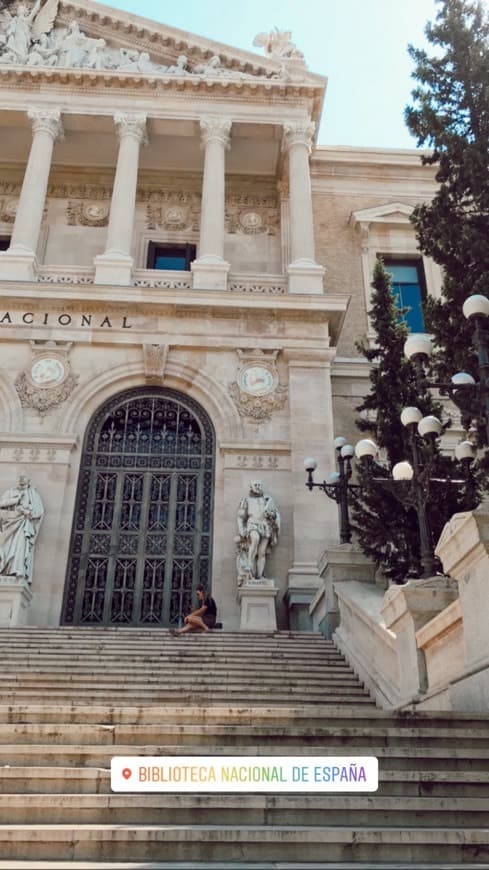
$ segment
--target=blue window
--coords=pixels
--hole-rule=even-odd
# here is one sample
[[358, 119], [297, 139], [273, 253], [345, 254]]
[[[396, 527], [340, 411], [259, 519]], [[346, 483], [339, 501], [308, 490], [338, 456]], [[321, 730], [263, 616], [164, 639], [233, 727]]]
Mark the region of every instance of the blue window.
[[162, 244], [150, 242], [148, 246], [147, 269], [153, 269], [166, 270], [189, 271], [191, 262], [196, 258], [196, 246], [191, 244], [173, 245], [175, 244]]
[[407, 309], [402, 317], [410, 332], [424, 332], [423, 303], [426, 293], [423, 269], [421, 260], [412, 260], [390, 259], [384, 258], [384, 264], [387, 272], [391, 275], [393, 290], [397, 306], [401, 309]]

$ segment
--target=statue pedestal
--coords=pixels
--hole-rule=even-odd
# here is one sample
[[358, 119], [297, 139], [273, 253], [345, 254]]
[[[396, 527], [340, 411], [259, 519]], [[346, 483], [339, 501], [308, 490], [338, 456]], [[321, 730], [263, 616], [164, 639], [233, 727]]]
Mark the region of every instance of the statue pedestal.
[[249, 580], [238, 588], [237, 597], [240, 604], [241, 615], [240, 624], [240, 630], [269, 631], [277, 631], [275, 601], [278, 591], [274, 580]]
[[0, 627], [10, 627], [18, 625], [25, 625], [27, 621], [28, 608], [33, 596], [30, 585], [23, 579], [18, 579], [14, 576], [10, 575], [0, 575]]

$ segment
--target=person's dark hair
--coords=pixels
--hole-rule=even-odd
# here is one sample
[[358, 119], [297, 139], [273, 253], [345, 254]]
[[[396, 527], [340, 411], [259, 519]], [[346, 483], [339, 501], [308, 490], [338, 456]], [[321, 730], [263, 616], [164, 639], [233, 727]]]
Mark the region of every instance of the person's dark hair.
[[202, 592], [204, 596], [207, 594], [207, 590], [205, 586], [203, 584], [199, 584], [196, 589], [196, 592]]

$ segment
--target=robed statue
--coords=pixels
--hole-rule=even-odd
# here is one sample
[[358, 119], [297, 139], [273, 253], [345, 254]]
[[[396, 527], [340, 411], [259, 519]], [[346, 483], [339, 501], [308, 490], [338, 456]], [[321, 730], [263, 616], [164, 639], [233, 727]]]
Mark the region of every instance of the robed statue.
[[6, 490], [0, 498], [0, 574], [15, 577], [28, 583], [32, 583], [33, 559], [33, 554], [35, 543], [44, 514], [44, 509], [42, 501], [36, 489], [30, 485], [30, 479], [25, 475], [20, 473], [17, 486]]
[[280, 513], [271, 496], [264, 493], [262, 481], [252, 481], [250, 485], [249, 494], [241, 500], [237, 514], [238, 534], [236, 541], [238, 550], [237, 557], [238, 586], [250, 581], [254, 582], [265, 581], [265, 567], [267, 554], [277, 544], [280, 532]]

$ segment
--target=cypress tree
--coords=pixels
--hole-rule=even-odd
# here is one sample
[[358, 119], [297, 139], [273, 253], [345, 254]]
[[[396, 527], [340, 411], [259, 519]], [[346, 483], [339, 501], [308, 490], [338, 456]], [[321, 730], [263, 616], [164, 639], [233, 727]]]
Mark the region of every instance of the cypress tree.
[[[357, 409], [360, 413], [357, 425], [361, 432], [370, 434], [381, 450], [382, 460], [374, 465], [375, 478], [390, 478], [393, 465], [400, 461], [411, 459], [410, 433], [400, 420], [402, 408], [416, 405], [424, 415], [433, 414], [441, 418], [441, 409], [427, 389], [420, 394], [417, 385], [414, 365], [405, 357], [403, 348], [408, 332], [393, 294], [391, 280], [382, 262], [378, 260], [374, 270], [370, 316], [375, 338], [375, 345], [370, 347], [366, 341], [357, 344], [358, 351], [370, 362], [370, 391]], [[359, 489], [353, 500], [353, 524], [361, 549], [381, 567], [385, 575], [393, 582], [402, 582], [408, 575], [420, 576], [420, 548], [417, 516], [413, 508], [403, 505], [379, 480], [373, 480], [363, 463], [357, 463]], [[452, 514], [476, 506], [475, 494], [453, 484], [433, 483], [428, 507], [434, 542], [438, 538], [443, 526]], [[425, 465], [432, 460], [432, 477], [445, 479], [460, 479], [462, 472], [458, 462], [442, 454], [437, 442], [432, 444], [420, 443], [421, 462]]]
[[[418, 84], [412, 93], [413, 103], [405, 112], [406, 124], [419, 145], [433, 150], [422, 158], [423, 163], [435, 165], [438, 190], [431, 202], [420, 204], [414, 211], [413, 220], [420, 249], [443, 268], [442, 299], [429, 299], [425, 309], [426, 330], [434, 335], [433, 371], [438, 379], [445, 382], [457, 371], [467, 371], [477, 378], [477, 361], [472, 345], [472, 328], [462, 315], [462, 304], [468, 296], [478, 293], [489, 297], [489, 15], [479, 0], [437, 0], [440, 7], [434, 23], [428, 23], [425, 32], [434, 50], [430, 52], [410, 46], [408, 51], [415, 63], [413, 77]], [[478, 425], [479, 446], [488, 446], [484, 426]]]

